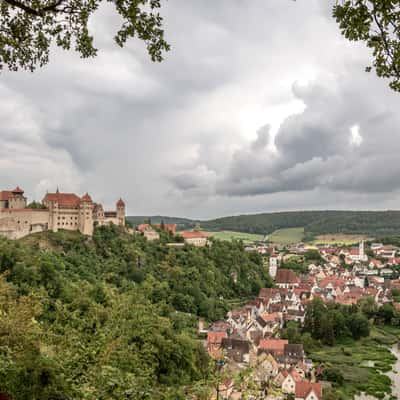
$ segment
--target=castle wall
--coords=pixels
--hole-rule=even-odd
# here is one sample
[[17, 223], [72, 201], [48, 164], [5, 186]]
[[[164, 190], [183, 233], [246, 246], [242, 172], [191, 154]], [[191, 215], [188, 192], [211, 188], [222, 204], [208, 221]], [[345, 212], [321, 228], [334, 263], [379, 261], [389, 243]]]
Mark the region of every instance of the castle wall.
[[44, 231], [48, 229], [49, 219], [49, 214], [48, 210], [30, 209], [7, 209], [0, 211], [0, 234], [12, 239], [17, 239], [32, 233]]

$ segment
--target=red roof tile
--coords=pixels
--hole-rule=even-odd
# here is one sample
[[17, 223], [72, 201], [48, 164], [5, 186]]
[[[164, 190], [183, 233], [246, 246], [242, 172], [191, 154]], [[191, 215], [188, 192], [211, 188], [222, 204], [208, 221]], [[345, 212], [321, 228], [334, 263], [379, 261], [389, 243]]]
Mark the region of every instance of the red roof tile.
[[12, 191], [0, 191], [0, 200], [3, 201], [9, 200], [9, 199], [13, 197], [13, 195]]
[[81, 197], [81, 201], [84, 202], [92, 202], [92, 200], [89, 194], [87, 193]]
[[273, 351], [282, 352], [283, 354], [285, 344], [288, 344], [288, 340], [282, 339], [262, 339], [260, 342], [259, 347], [260, 349]]
[[123, 200], [122, 199], [121, 197], [117, 202], [117, 204], [116, 202], [117, 207], [125, 207], [125, 204]]
[[24, 189], [23, 191], [18, 185], [13, 191], [12, 189], [12, 193], [15, 194], [22, 194], [24, 193]]
[[183, 238], [186, 239], [202, 238], [206, 238], [208, 237], [205, 233], [198, 231], [185, 231], [180, 233]]
[[80, 203], [80, 198], [76, 194], [70, 193], [47, 193], [43, 200], [43, 202], [57, 202], [59, 206], [72, 207], [78, 207]]
[[295, 398], [304, 399], [309, 395], [311, 391], [314, 391], [315, 395], [320, 399], [322, 398], [322, 385], [319, 383], [313, 383], [303, 380], [305, 381], [298, 382], [296, 383], [295, 390]]
[[297, 277], [294, 271], [287, 269], [278, 269], [277, 272], [275, 280], [278, 283], [287, 283], [291, 284], [299, 282], [298, 281]]

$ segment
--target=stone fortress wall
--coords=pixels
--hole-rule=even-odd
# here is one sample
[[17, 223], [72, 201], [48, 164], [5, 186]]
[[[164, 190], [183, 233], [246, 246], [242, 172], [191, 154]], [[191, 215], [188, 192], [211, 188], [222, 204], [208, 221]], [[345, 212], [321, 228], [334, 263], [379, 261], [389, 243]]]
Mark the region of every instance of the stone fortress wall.
[[61, 229], [79, 231], [86, 235], [92, 235], [95, 224], [100, 225], [114, 224], [124, 226], [125, 224], [125, 204], [121, 198], [117, 201], [115, 211], [103, 211], [102, 205], [94, 203], [88, 193], [81, 197], [73, 193], [62, 193], [57, 190], [55, 193], [47, 193], [42, 201], [42, 208], [27, 208], [27, 199], [24, 195], [24, 191], [18, 187], [10, 191], [6, 190], [0, 191], [0, 234], [12, 239], [18, 239], [32, 233], [50, 230], [55, 232]]

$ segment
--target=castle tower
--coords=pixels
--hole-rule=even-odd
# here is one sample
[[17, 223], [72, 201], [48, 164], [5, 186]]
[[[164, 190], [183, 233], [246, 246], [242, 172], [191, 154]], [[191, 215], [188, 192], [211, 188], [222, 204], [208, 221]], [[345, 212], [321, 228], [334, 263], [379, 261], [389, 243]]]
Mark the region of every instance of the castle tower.
[[118, 220], [118, 224], [122, 226], [125, 226], [125, 204], [124, 202], [121, 198], [117, 201], [116, 206], [116, 215]]
[[79, 231], [83, 234], [91, 236], [93, 233], [93, 203], [91, 198], [87, 192], [85, 195], [81, 197], [80, 201], [79, 210]]
[[14, 190], [10, 191], [12, 192], [12, 196], [9, 198], [8, 203], [9, 203], [8, 208], [13, 209], [22, 209], [26, 207], [27, 199], [23, 196], [24, 192], [18, 185]]

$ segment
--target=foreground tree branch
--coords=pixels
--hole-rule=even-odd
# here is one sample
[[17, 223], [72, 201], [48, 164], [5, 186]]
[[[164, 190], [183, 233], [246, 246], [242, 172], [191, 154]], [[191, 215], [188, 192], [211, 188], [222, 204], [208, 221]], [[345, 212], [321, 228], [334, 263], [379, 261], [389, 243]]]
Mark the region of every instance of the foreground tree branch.
[[336, 4], [333, 10], [333, 15], [338, 23], [342, 34], [348, 39], [352, 41], [364, 41], [368, 47], [372, 50], [373, 59], [371, 65], [366, 68], [368, 72], [374, 69], [379, 77], [390, 79], [389, 85], [393, 90], [400, 91], [400, 0], [337, 0]]
[[[88, 21], [90, 17], [97, 9], [103, 0], [60, 0], [49, 2], [42, 2], [38, 0], [23, 1], [19, 0], [0, 0], [0, 70], [6, 67], [11, 70], [26, 69], [32, 71], [48, 62], [50, 45], [54, 42], [58, 46], [66, 50], [73, 48], [84, 58], [96, 56], [97, 50], [94, 45], [94, 39], [88, 28]], [[110, 0], [117, 12], [122, 17], [122, 23], [114, 38], [116, 43], [122, 48], [130, 38], [136, 37], [144, 42], [152, 61], [162, 61], [164, 53], [170, 49], [169, 44], [164, 40], [163, 21], [158, 11], [161, 6], [160, 0]]]

